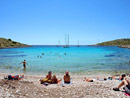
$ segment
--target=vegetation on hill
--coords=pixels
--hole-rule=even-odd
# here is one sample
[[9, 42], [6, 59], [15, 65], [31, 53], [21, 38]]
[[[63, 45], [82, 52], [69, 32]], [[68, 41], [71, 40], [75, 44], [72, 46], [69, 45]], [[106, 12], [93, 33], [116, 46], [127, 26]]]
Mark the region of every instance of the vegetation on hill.
[[130, 39], [128, 38], [126, 39], [119, 39], [105, 42], [99, 43], [96, 45], [105, 46], [119, 46], [126, 45], [130, 45]]
[[10, 39], [0, 38], [0, 48], [14, 48], [25, 47], [29, 47], [29, 45], [24, 44], [14, 41], [13, 41]]

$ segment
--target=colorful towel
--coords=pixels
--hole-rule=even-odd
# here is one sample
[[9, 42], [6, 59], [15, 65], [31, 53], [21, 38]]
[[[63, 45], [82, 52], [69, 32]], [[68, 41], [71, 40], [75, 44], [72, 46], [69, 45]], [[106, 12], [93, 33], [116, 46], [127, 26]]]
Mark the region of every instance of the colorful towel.
[[126, 93], [124, 93], [125, 95], [130, 97], [130, 95]]

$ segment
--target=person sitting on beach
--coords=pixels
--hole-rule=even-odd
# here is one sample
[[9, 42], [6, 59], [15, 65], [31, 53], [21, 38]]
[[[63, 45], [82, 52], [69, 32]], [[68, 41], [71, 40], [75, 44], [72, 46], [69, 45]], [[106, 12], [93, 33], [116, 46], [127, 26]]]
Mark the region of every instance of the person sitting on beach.
[[27, 60], [25, 60], [22, 62], [18, 64], [22, 64], [23, 62], [23, 66], [25, 70], [26, 68], [26, 64], [29, 64], [25, 61]]
[[64, 83], [70, 83], [70, 76], [68, 71], [66, 71], [64, 77]]
[[14, 75], [16, 76], [9, 75], [6, 77], [4, 77], [4, 79], [13, 80], [19, 80], [23, 78], [25, 76], [23, 75], [19, 74], [21, 75]]
[[45, 76], [47, 77], [42, 80], [40, 80], [41, 84], [46, 83], [44, 82], [51, 83], [52, 83], [52, 73], [53, 72], [49, 71], [47, 76]]
[[53, 75], [52, 79], [52, 83], [57, 84], [58, 82], [58, 78], [57, 80], [56, 75]]
[[52, 78], [52, 73], [53, 72], [49, 71], [47, 76], [45, 77], [49, 80], [53, 79]]
[[118, 86], [118, 87], [112, 89], [115, 91], [119, 91], [119, 89], [123, 86], [127, 87], [128, 89], [128, 86], [130, 91], [130, 79], [126, 79], [122, 80], [122, 81]]

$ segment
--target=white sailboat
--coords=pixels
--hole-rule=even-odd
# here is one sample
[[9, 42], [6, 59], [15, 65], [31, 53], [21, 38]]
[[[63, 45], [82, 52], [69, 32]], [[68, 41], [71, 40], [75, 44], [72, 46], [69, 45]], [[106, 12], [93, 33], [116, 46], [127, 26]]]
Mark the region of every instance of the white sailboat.
[[59, 45], [55, 45], [58, 47], [60, 47], [60, 41], [61, 40], [58, 41]]
[[65, 44], [64, 48], [69, 48], [69, 33], [68, 36], [65, 34]]

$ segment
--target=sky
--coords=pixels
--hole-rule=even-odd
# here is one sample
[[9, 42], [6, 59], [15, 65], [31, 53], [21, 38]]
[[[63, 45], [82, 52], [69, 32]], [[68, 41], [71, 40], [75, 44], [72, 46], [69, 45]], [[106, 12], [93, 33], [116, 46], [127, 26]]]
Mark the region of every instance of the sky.
[[11, 38], [12, 40], [20, 42], [31, 45], [54, 45], [58, 44], [59, 39], [62, 45], [66, 44], [65, 43], [65, 34], [69, 34], [70, 38], [70, 44], [72, 45], [76, 45], [78, 40], [79, 40], [80, 45], [84, 45], [95, 44], [101, 42], [117, 39], [124, 38], [130, 38], [130, 0], [0, 0], [0, 37], [7, 38]]

